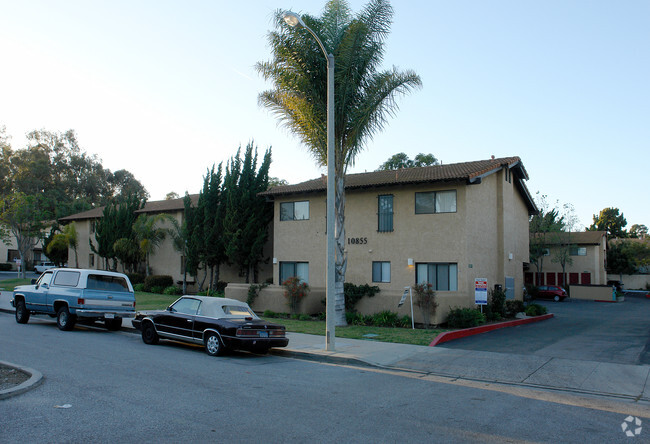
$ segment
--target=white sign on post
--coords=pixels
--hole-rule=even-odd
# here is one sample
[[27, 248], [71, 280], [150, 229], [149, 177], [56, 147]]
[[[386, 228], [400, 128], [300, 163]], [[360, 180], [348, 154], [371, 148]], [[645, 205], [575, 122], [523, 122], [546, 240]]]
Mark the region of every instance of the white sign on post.
[[404, 303], [407, 297], [410, 296], [411, 313], [412, 327], [415, 330], [414, 323], [413, 310], [413, 306], [412, 291], [410, 286], [406, 286], [405, 288], [404, 286], [404, 291], [401, 299], [398, 305], [398, 308], [401, 307]]
[[475, 278], [475, 305], [487, 305], [488, 283], [487, 278]]

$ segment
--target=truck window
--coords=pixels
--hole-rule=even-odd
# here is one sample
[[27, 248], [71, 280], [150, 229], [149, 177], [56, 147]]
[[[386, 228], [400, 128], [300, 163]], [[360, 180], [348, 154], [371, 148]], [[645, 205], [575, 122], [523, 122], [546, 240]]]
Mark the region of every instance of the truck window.
[[75, 287], [78, 285], [80, 274], [78, 271], [59, 271], [56, 275], [54, 279], [53, 284], [59, 286], [64, 286]]
[[87, 289], [108, 291], [117, 292], [130, 292], [126, 281], [123, 277], [89, 274], [87, 281]]

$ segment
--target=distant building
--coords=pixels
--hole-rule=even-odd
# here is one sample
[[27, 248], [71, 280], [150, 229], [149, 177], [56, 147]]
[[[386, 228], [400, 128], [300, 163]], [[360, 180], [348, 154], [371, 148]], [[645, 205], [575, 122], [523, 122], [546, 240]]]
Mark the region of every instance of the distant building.
[[[605, 285], [607, 281], [606, 265], [607, 247], [606, 231], [587, 231], [580, 232], [549, 233], [546, 240], [548, 247], [543, 259], [542, 271], [538, 272], [535, 266], [531, 265], [525, 274], [525, 283], [531, 285], [557, 285], [561, 286], [565, 284], [598, 285]], [[560, 249], [568, 251], [571, 263], [566, 265], [566, 280], [560, 263], [553, 261]]]

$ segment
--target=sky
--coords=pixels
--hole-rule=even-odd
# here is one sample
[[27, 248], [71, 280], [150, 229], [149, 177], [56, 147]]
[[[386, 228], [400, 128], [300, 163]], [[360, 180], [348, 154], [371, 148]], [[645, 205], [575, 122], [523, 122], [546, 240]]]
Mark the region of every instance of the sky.
[[[530, 177], [526, 184], [533, 195], [546, 195], [550, 206], [573, 205], [581, 226], [588, 226], [603, 207], [617, 207], [629, 223], [650, 225], [647, 172], [650, 158], [650, 2], [646, 0], [551, 0], [539, 1], [503, 0], [393, 1], [394, 17], [382, 68], [412, 69], [420, 76], [424, 87], [398, 99], [399, 110], [358, 156], [350, 172], [374, 171], [391, 156], [402, 151], [412, 158], [419, 153], [432, 153], [444, 164], [519, 155]], [[58, 131], [75, 130], [82, 149], [99, 157], [106, 169], [128, 169], [147, 188], [153, 201], [163, 199], [167, 193], [198, 193], [207, 169], [230, 158], [252, 140], [261, 153], [271, 146], [273, 161], [269, 175], [295, 183], [319, 177], [326, 170], [318, 167], [305, 147], [266, 109], [258, 105], [258, 94], [272, 87], [255, 71], [255, 63], [272, 59], [267, 37], [276, 9], [320, 16], [324, 1], [128, 0], [97, 1], [91, 0], [0, 0], [0, 126], [5, 126], [14, 150], [26, 147], [25, 134], [36, 129]], [[359, 12], [367, 1], [349, 1], [352, 11]]]

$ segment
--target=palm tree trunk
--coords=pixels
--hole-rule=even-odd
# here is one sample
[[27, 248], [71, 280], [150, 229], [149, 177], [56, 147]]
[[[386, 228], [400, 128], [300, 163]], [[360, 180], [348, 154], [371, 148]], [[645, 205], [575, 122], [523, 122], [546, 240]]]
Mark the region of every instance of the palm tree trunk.
[[344, 213], [345, 209], [345, 183], [344, 176], [338, 173], [339, 169], [337, 169], [335, 201], [336, 217], [336, 228], [335, 233], [336, 247], [335, 284], [335, 314], [336, 326], [347, 326], [345, 311], [345, 301], [344, 288], [345, 276], [347, 265], [347, 258], [345, 252], [345, 229], [344, 225], [345, 217]]

